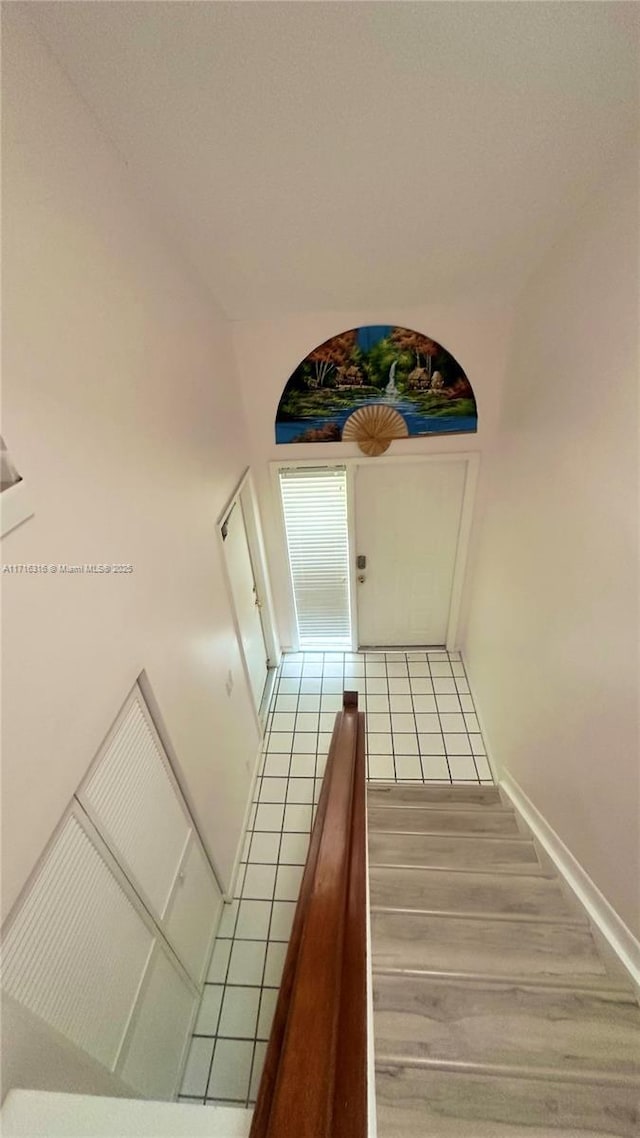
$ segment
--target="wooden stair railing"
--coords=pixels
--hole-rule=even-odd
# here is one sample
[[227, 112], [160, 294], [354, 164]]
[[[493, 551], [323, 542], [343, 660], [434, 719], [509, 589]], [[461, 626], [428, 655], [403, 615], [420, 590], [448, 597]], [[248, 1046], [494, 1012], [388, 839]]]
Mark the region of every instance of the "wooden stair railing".
[[337, 715], [282, 978], [281, 985], [249, 1138], [366, 1138], [367, 1122], [366, 886], [365, 781], [365, 723], [354, 692], [344, 692], [342, 710]]

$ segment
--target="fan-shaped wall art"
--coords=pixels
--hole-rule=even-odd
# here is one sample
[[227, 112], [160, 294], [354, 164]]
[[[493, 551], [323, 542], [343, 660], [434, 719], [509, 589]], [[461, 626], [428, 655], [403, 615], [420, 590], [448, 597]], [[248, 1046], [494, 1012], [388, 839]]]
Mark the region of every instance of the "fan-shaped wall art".
[[[426, 335], [398, 326], [376, 325], [349, 330], [333, 337], [309, 353], [293, 372], [284, 389], [276, 414], [276, 443], [357, 441], [366, 454], [378, 454], [387, 449], [393, 438], [475, 432], [477, 428], [477, 409], [472, 387], [462, 368], [448, 351]], [[365, 416], [361, 412], [366, 408], [372, 408]], [[388, 408], [394, 415], [382, 414]], [[379, 440], [371, 442], [374, 433]]]

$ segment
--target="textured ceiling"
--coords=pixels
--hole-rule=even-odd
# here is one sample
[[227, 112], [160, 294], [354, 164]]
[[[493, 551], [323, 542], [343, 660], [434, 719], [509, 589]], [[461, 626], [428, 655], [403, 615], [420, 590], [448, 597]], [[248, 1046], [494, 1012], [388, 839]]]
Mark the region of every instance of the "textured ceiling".
[[30, 15], [124, 159], [136, 187], [182, 247], [229, 318], [238, 319], [307, 310], [398, 306], [511, 294], [523, 282], [537, 258], [633, 141], [637, 112], [637, 5], [621, 3], [446, 3], [94, 2], [28, 4]]

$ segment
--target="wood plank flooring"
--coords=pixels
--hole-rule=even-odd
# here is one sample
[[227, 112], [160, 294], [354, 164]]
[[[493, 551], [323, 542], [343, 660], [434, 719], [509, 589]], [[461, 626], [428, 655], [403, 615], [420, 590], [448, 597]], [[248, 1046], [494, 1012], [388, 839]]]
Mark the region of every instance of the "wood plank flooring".
[[450, 1071], [427, 1071], [411, 1066], [380, 1064], [376, 1074], [378, 1138], [534, 1138], [594, 1138], [604, 1136], [619, 1138], [638, 1138], [640, 1115], [637, 1087], [565, 1081], [548, 1077], [544, 1081], [500, 1075], [473, 1075]]
[[566, 1070], [640, 1075], [640, 1051], [638, 1047], [638, 1007], [631, 993], [530, 987], [522, 983], [492, 983], [488, 981], [454, 982], [419, 975], [377, 974], [374, 981], [376, 1051], [383, 1059], [440, 1059], [462, 1063], [478, 1062], [479, 1055], [483, 1064], [513, 1065], [516, 1053], [521, 1066], [554, 1069], [563, 1064]]
[[571, 1138], [640, 1136], [640, 1008], [626, 975], [599, 949], [584, 912], [563, 883], [559, 882], [522, 823], [496, 787], [433, 787], [371, 784], [369, 788], [369, 839], [378, 1138]]
[[423, 910], [427, 908], [461, 913], [502, 914], [555, 917], [559, 919], [585, 921], [586, 919], [575, 903], [571, 902], [557, 880], [537, 875], [521, 875], [514, 877], [507, 874], [469, 873], [445, 869], [400, 868], [372, 866], [370, 870], [371, 904], [379, 907]]
[[374, 910], [372, 914], [372, 934], [375, 941], [377, 962], [386, 967], [433, 970], [478, 971], [488, 974], [542, 976], [588, 975], [606, 978], [606, 969], [597, 952], [588, 926], [576, 926], [525, 918], [489, 919], [425, 915], [421, 913]]
[[399, 804], [417, 805], [452, 804], [458, 809], [465, 807], [502, 807], [508, 809], [497, 786], [460, 785], [439, 785], [429, 786], [417, 783], [384, 783], [378, 782], [368, 784], [368, 800], [370, 805]]
[[497, 869], [515, 867], [528, 867], [532, 872], [544, 873], [533, 841], [517, 838], [484, 837], [473, 834], [441, 835], [370, 831], [369, 845], [370, 865], [415, 865]]
[[476, 832], [487, 834], [518, 836], [520, 831], [514, 814], [506, 810], [487, 810], [481, 811], [432, 809], [418, 806], [379, 806], [372, 805], [369, 809], [369, 819], [372, 830], [378, 831], [434, 833], [451, 832], [459, 832], [467, 835]]

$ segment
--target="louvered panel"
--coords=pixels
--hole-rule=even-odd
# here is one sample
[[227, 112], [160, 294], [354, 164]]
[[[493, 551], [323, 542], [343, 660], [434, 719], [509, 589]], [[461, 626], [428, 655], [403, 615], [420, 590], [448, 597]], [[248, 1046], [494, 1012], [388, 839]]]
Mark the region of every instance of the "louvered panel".
[[141, 888], [158, 916], [164, 915], [172, 886], [190, 833], [190, 827], [167, 769], [167, 760], [157, 740], [139, 693], [135, 690], [93, 772], [78, 797], [86, 805], [115, 855], [124, 865]]
[[302, 648], [322, 642], [329, 644], [350, 644], [351, 630], [346, 470], [342, 468], [327, 469], [302, 469], [281, 471], [280, 480], [288, 550], [300, 644]]
[[75, 818], [70, 816], [52, 847], [5, 938], [3, 957], [3, 987], [17, 1000], [105, 1065], [113, 1068], [154, 940], [102, 857]]

